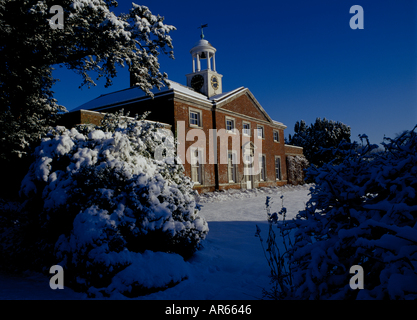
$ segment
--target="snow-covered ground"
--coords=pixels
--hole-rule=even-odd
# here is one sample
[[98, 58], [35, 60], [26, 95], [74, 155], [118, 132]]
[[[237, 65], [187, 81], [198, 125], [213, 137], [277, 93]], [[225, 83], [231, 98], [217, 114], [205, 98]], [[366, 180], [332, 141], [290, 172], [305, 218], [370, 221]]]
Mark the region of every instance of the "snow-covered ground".
[[[207, 238], [204, 242], [204, 248], [196, 253], [187, 263], [189, 277], [174, 287], [155, 293], [134, 299], [147, 300], [236, 300], [257, 299], [262, 297], [262, 288], [269, 288], [269, 268], [263, 254], [259, 239], [255, 237], [256, 224], [262, 229], [262, 236], [266, 240], [268, 227], [266, 219], [265, 202], [266, 196], [270, 196], [272, 200], [272, 211], [278, 211], [281, 207], [280, 195], [284, 195], [284, 205], [287, 209], [287, 219], [293, 218], [305, 205], [309, 198], [309, 185], [303, 186], [287, 186], [276, 188], [265, 188], [242, 191], [236, 190], [206, 194], [200, 197], [200, 202], [203, 206], [199, 214], [208, 221], [210, 230]], [[0, 299], [86, 299], [86, 295], [77, 293], [66, 287], [62, 290], [51, 290], [49, 284], [50, 278], [36, 273], [29, 273], [20, 276], [0, 273]], [[65, 270], [64, 272], [64, 286], [65, 284]]]

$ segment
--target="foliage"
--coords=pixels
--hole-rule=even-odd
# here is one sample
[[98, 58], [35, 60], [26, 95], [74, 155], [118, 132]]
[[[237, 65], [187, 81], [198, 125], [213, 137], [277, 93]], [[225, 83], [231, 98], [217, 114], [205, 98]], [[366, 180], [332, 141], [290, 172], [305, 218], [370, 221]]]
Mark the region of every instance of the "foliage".
[[304, 182], [305, 175], [304, 173], [305, 169], [309, 166], [309, 164], [307, 160], [304, 156], [300, 156], [298, 155], [296, 156], [287, 156], [287, 161], [288, 183], [295, 185], [303, 184]]
[[304, 120], [297, 121], [294, 128], [294, 136], [289, 135], [289, 139], [288, 144], [303, 147], [303, 153], [309, 163], [319, 167], [328, 162], [335, 159], [341, 160], [339, 155], [334, 155], [329, 149], [329, 148], [338, 146], [340, 142], [344, 140], [350, 143], [350, 136], [351, 134], [350, 127], [342, 123], [330, 120], [317, 118], [314, 124], [307, 126]]
[[[28, 236], [21, 246], [27, 250], [26, 266], [46, 270], [52, 265], [59, 264], [65, 269], [65, 282], [77, 290], [96, 292], [94, 288], [108, 294], [112, 290], [141, 292], [144, 283], [137, 280], [150, 281], [141, 274], [146, 266], [145, 259], [156, 260], [155, 255], [150, 253], [160, 251], [188, 258], [199, 248], [208, 231], [207, 222], [199, 216], [190, 179], [184, 175], [184, 170], [181, 164], [167, 152], [160, 151], [173, 143], [172, 133], [157, 123], [123, 117], [118, 114], [106, 116], [101, 127], [82, 126], [68, 130], [62, 127], [55, 127], [42, 141], [35, 153], [36, 158], [22, 183], [21, 194], [27, 198], [22, 215], [28, 217], [25, 232]], [[133, 278], [120, 279], [121, 275], [133, 277], [127, 270], [136, 270]], [[166, 155], [158, 160], [153, 157], [159, 152]], [[181, 280], [178, 267], [175, 273], [177, 282]], [[176, 260], [173, 255], [165, 263], [169, 265], [171, 260]], [[124, 284], [123, 290], [113, 281]], [[127, 288], [126, 281], [135, 282]], [[172, 279], [163, 285], [168, 285]]]
[[[257, 224], [255, 236], [259, 238], [261, 243], [262, 249], [271, 271], [270, 277], [272, 286], [270, 292], [263, 288], [263, 297], [270, 299], [283, 299], [288, 296], [289, 296], [293, 289], [292, 277], [287, 255], [288, 248], [293, 246], [293, 245], [289, 230], [278, 229], [278, 235], [281, 239], [284, 247], [280, 248], [276, 241], [277, 236], [273, 229], [273, 226], [278, 223], [287, 224], [286, 217], [286, 209], [283, 205], [283, 196], [281, 196], [282, 202], [281, 210], [277, 213], [271, 213], [270, 207], [272, 202], [271, 197], [267, 196], [265, 205], [268, 217], [268, 223], [269, 227], [268, 232], [268, 236], [266, 242], [267, 245], [266, 250], [263, 244], [263, 239], [261, 235], [261, 230]], [[279, 222], [279, 216], [282, 216], [282, 220]]]
[[[31, 154], [40, 140], [58, 120], [59, 114], [66, 111], [65, 107], [58, 104], [53, 95], [52, 86], [57, 80], [52, 76], [53, 66], [64, 66], [80, 75], [83, 80], [82, 85], [96, 85], [91, 77], [93, 72], [97, 74], [97, 78], [106, 77], [106, 86], [110, 86], [117, 73], [117, 66], [127, 66], [134, 76], [136, 84], [150, 95], [150, 88], [163, 86], [167, 75], [159, 73], [158, 55], [162, 52], [172, 56], [172, 40], [168, 34], [175, 27], [163, 24], [163, 17], [153, 15], [147, 7], [133, 4], [132, 9], [126, 14], [115, 15], [110, 9], [117, 6], [117, 2], [113, 0], [63, 0], [59, 2], [64, 11], [64, 29], [52, 29], [48, 21], [54, 16], [48, 11], [57, 1], [47, 0], [0, 0], [0, 151], [0, 166], [13, 166], [18, 160]], [[22, 166], [22, 162], [18, 162], [16, 169]]]
[[[293, 279], [293, 292], [287, 297], [297, 299], [417, 299], [417, 208], [416, 204], [417, 182], [417, 126], [412, 130], [404, 133], [394, 139], [385, 138], [383, 145], [386, 151], [377, 153], [371, 152], [379, 146], [370, 144], [366, 135], [361, 135], [362, 144], [342, 142], [333, 152], [341, 155], [341, 161], [324, 164], [321, 168], [311, 167], [306, 174], [316, 181], [315, 187], [311, 188], [311, 198], [302, 212], [293, 220], [286, 225], [277, 225], [281, 232], [294, 230], [295, 242], [287, 251]], [[351, 290], [349, 283], [352, 276], [349, 271], [353, 265], [360, 265], [364, 271], [364, 290]]]

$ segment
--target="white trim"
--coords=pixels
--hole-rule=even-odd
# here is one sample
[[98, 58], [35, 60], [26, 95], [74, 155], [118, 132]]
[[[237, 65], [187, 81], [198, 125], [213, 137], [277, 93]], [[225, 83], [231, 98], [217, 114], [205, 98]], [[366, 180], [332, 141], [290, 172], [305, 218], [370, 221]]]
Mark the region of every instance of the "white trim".
[[[227, 133], [236, 134], [235, 130], [236, 128], [236, 119], [232, 117], [226, 116], [225, 117], [225, 128]], [[227, 123], [228, 121], [232, 121], [232, 126], [231, 130], [227, 128]]]
[[[251, 137], [251, 123], [247, 121], [242, 120], [242, 135], [245, 136]], [[249, 133], [245, 133], [244, 124], [248, 124], [249, 126]]]
[[[195, 128], [203, 128], [202, 123], [203, 123], [202, 114], [202, 110], [197, 109], [190, 107], [188, 108], [189, 122], [189, 126]], [[191, 112], [199, 114], [198, 125], [192, 124], [191, 121]]]
[[[227, 172], [228, 182], [231, 183], [237, 183], [238, 178], [237, 177], [237, 155], [237, 151], [233, 150], [228, 150], [228, 157], [227, 168]], [[230, 180], [230, 178], [229, 171], [231, 167], [230, 168], [229, 157], [231, 154], [232, 156], [232, 178], [234, 179]]]
[[[230, 98], [233, 96], [237, 98], [238, 97], [245, 94], [247, 95], [249, 99], [251, 99], [258, 109], [264, 116], [266, 119], [265, 121], [272, 123], [273, 121], [269, 116], [267, 113], [253, 95], [248, 88], [241, 87], [233, 93], [234, 94], [227, 97]], [[214, 102], [215, 102], [217, 107], [222, 109], [222, 105], [225, 104], [227, 99], [223, 99], [222, 98], [218, 99], [215, 99]]]
[[243, 119], [245, 119], [245, 121], [249, 121], [259, 123], [263, 123], [261, 124], [266, 125], [276, 129], [284, 129], [288, 127], [284, 126], [280, 126], [272, 122], [268, 122], [267, 120], [264, 120], [246, 115], [247, 114], [240, 113], [226, 109], [218, 108], [216, 108], [216, 112], [225, 114], [233, 117], [237, 117]]
[[303, 147], [292, 145], [285, 144], [284, 146], [288, 146], [289, 147], [303, 149]]
[[[261, 172], [260, 170], [259, 176], [259, 180], [263, 182], [266, 181], [267, 181], [267, 175], [266, 166], [267, 168], [266, 161], [266, 154], [259, 154], [259, 165]], [[262, 158], [263, 159], [264, 157], [265, 161], [263, 162]], [[261, 165], [264, 164], [264, 167]], [[264, 178], [266, 179], [263, 179]]]
[[[275, 180], [278, 181], [282, 181], [282, 161], [281, 156], [275, 156], [274, 159], [275, 176]], [[277, 179], [276, 174], [276, 168], [277, 170], [276, 163], [276, 159], [279, 158], [280, 160], [279, 165], [280, 165], [279, 169], [280, 173], [280, 179]]]
[[[265, 139], [265, 129], [264, 125], [257, 124], [256, 127], [256, 135], [258, 138]], [[262, 129], [262, 136], [259, 136], [259, 127], [263, 128]]]
[[[191, 175], [191, 179], [194, 183], [196, 185], [202, 185], [204, 184], [203, 177], [203, 173], [204, 169], [203, 166], [204, 162], [203, 160], [205, 155], [204, 154], [204, 149], [199, 147], [190, 147], [190, 157]], [[197, 181], [193, 180], [193, 168], [197, 168], [197, 173], [196, 171], [197, 177]], [[195, 156], [195, 151], [197, 151], [197, 159]], [[197, 165], [196, 166], [195, 160], [197, 161]]]
[[209, 100], [216, 104], [220, 102], [222, 103], [226, 101], [231, 97], [233, 96], [238, 92], [245, 89], [244, 87], [240, 87], [231, 91], [218, 94], [213, 96], [209, 98]]
[[[279, 131], [274, 129], [273, 132], [273, 141], [277, 143], [281, 142], [280, 141], [280, 138]], [[277, 133], [278, 139], [277, 141], [275, 138], [275, 133]]]

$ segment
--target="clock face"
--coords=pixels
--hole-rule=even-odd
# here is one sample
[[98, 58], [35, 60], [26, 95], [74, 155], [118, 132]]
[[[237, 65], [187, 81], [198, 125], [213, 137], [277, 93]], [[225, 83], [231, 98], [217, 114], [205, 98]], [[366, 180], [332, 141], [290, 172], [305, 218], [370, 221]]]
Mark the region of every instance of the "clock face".
[[219, 87], [219, 82], [216, 76], [212, 76], [211, 79], [211, 84], [214, 90], [217, 90]]
[[195, 75], [191, 80], [191, 87], [195, 89], [197, 91], [199, 91], [202, 87], [204, 83], [204, 79], [202, 75]]

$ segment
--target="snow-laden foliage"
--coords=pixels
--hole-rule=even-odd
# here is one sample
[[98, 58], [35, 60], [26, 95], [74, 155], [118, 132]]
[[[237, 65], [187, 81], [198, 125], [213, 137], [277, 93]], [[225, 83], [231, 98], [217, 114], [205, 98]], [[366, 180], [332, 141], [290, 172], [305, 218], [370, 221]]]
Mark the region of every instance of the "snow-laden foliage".
[[[116, 0], [63, 0], [58, 2], [51, 0], [0, 0], [0, 159], [2, 166], [15, 164], [17, 159], [24, 157], [33, 152], [34, 147], [56, 122], [58, 114], [67, 110], [53, 97], [52, 85], [56, 82], [52, 74], [53, 68], [57, 66], [71, 69], [82, 77], [82, 85], [95, 85], [93, 78], [106, 77], [106, 86], [110, 86], [117, 73], [117, 66], [127, 66], [134, 77], [136, 85], [151, 95], [150, 88], [164, 86], [167, 75], [159, 72], [158, 56], [161, 52], [173, 57], [172, 40], [169, 34], [175, 27], [164, 24], [164, 17], [154, 16], [147, 7], [132, 4], [132, 9], [127, 13], [116, 16], [110, 9], [118, 5]], [[56, 15], [49, 10], [55, 5], [60, 5], [63, 10], [63, 29], [53, 29], [48, 22]]]
[[[321, 168], [311, 167], [306, 175], [317, 183], [311, 189], [311, 199], [293, 222], [286, 225], [278, 224], [279, 228], [295, 231], [295, 243], [288, 251], [290, 259], [294, 292], [288, 297], [303, 299], [417, 299], [417, 140], [416, 127], [394, 139], [384, 138], [384, 152], [371, 152], [378, 146], [370, 144], [366, 135], [361, 135], [362, 144], [342, 142], [333, 152], [340, 156], [341, 162], [324, 164]], [[350, 280], [354, 275], [349, 273], [353, 265], [362, 266], [364, 273], [364, 289], [351, 289]]]
[[309, 164], [307, 160], [304, 156], [300, 156], [296, 155], [298, 156], [287, 156], [287, 161], [288, 183], [295, 185], [303, 184], [304, 182], [304, 178], [305, 176], [304, 171], [308, 166]]
[[294, 128], [294, 135], [289, 137], [288, 144], [303, 147], [303, 153], [309, 163], [319, 167], [338, 157], [325, 149], [338, 146], [341, 141], [345, 140], [349, 143], [351, 132], [350, 127], [342, 123], [330, 120], [317, 118], [314, 124], [307, 126], [304, 120], [297, 121]]
[[[279, 232], [278, 237], [282, 242], [283, 246], [277, 243], [277, 235], [273, 229], [274, 224], [278, 223], [278, 220], [286, 226], [286, 221], [287, 209], [284, 205], [283, 195], [281, 195], [282, 203], [281, 210], [278, 212], [271, 213], [271, 197], [267, 195], [265, 205], [268, 218], [268, 235], [266, 241], [266, 250], [263, 244], [263, 239], [261, 235], [261, 230], [257, 224], [255, 236], [260, 240], [263, 252], [271, 272], [269, 276], [272, 287], [269, 291], [263, 288], [263, 298], [274, 299], [276, 300], [286, 298], [291, 292], [293, 287], [292, 280], [291, 269], [287, 259], [288, 255], [288, 248], [292, 246], [292, 242], [291, 231], [284, 228], [279, 228], [278, 231]], [[280, 221], [279, 217], [283, 217]]]
[[[174, 143], [172, 133], [159, 124], [137, 119], [122, 118], [120, 114], [106, 116], [101, 127], [80, 126], [69, 130], [57, 126], [44, 138], [34, 154], [36, 158], [22, 183], [21, 194], [28, 199], [24, 207], [30, 219], [26, 229], [31, 230], [32, 254], [34, 265], [46, 269], [57, 263], [65, 269], [65, 282], [76, 289], [94, 293], [96, 289], [107, 294], [115, 290], [129, 294], [142, 292], [155, 286], [162, 288], [178, 282], [185, 276], [181, 257], [188, 258], [199, 248], [208, 231], [207, 222], [199, 216], [190, 179], [184, 175], [182, 166], [169, 152]], [[148, 269], [147, 262], [156, 260], [167, 265], [162, 271], [160, 267], [147, 275], [142, 274]], [[167, 253], [158, 257], [148, 251]], [[157, 160], [153, 157], [158, 153], [164, 156]], [[157, 270], [168, 275], [157, 274]]]

